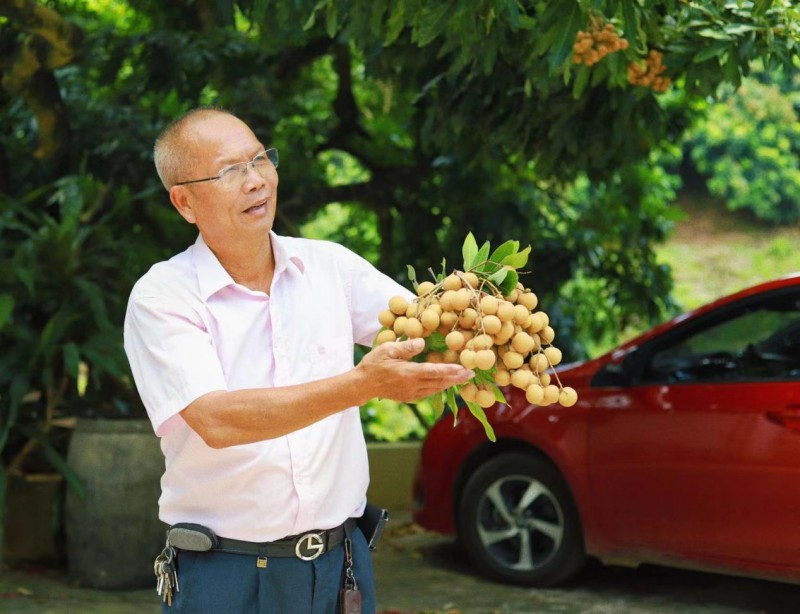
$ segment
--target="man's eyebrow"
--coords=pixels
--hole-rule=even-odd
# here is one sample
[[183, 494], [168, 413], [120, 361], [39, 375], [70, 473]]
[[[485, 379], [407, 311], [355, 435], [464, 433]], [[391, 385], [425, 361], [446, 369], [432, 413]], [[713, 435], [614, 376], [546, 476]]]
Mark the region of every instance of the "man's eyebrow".
[[247, 160], [242, 160], [237, 156], [225, 156], [218, 159], [214, 162], [224, 167], [236, 164], [248, 162], [250, 161], [259, 153], [266, 150], [265, 146], [260, 144], [254, 148], [248, 156]]

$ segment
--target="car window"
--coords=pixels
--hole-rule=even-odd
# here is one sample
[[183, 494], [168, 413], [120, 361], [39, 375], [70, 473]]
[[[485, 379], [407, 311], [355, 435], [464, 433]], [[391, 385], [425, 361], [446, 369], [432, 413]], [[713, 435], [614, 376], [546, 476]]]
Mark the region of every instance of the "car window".
[[644, 383], [662, 383], [771, 380], [800, 379], [800, 303], [796, 295], [749, 305], [731, 311], [718, 318], [708, 318], [705, 326], [688, 326], [686, 332], [675, 334], [665, 342], [656, 346], [642, 374]]

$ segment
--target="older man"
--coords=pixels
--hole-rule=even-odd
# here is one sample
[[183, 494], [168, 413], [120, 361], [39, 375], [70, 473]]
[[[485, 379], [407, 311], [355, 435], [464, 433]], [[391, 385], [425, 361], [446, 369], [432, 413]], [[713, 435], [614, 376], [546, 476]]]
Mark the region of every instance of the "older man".
[[[410, 402], [472, 378], [472, 372], [458, 365], [413, 363], [409, 359], [423, 349], [421, 340], [383, 344], [353, 366], [353, 343], [370, 345], [378, 329], [377, 316], [392, 295], [409, 293], [355, 254], [334, 243], [277, 236], [272, 230], [277, 205], [278, 153], [261, 142], [244, 122], [226, 111], [204, 108], [190, 112], [167, 127], [157, 139], [154, 152], [157, 171], [181, 217], [198, 227], [199, 238], [185, 251], [152, 267], [132, 290], [125, 325], [125, 345], [137, 386], [166, 456], [159, 517], [170, 526], [187, 522], [191, 546], [177, 550], [177, 581], [165, 610], [208, 613], [297, 612], [336, 612], [345, 575], [352, 571], [366, 613], [376, 610], [370, 556], [365, 539], [352, 520], [363, 514], [369, 477], [358, 406], [375, 396]], [[352, 553], [352, 567], [345, 567], [345, 550]]]

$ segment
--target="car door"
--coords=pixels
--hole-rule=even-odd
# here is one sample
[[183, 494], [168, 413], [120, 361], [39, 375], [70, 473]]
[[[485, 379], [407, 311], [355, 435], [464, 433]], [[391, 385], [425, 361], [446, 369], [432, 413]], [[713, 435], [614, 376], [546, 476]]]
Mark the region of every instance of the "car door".
[[639, 349], [629, 362], [631, 385], [600, 390], [591, 414], [588, 470], [599, 521], [615, 540], [629, 549], [656, 552], [702, 559], [720, 559], [797, 567], [800, 553], [800, 531], [796, 530], [797, 511], [800, 507], [800, 290], [794, 288], [745, 299], [681, 324]]

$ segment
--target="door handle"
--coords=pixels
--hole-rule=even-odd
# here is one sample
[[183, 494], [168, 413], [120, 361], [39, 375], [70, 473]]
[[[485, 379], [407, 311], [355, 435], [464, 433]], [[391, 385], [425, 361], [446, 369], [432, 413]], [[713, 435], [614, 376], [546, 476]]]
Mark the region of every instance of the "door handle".
[[780, 426], [794, 430], [800, 431], [800, 406], [792, 405], [783, 410], [767, 411], [765, 415], [768, 420]]

